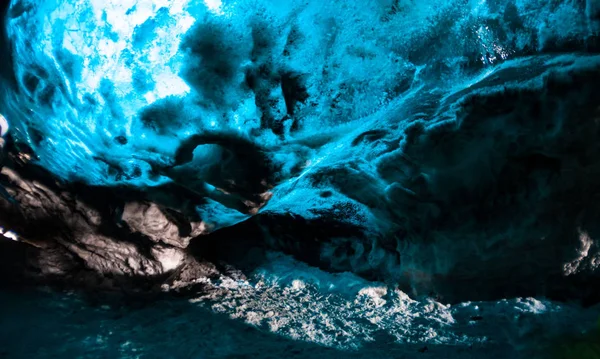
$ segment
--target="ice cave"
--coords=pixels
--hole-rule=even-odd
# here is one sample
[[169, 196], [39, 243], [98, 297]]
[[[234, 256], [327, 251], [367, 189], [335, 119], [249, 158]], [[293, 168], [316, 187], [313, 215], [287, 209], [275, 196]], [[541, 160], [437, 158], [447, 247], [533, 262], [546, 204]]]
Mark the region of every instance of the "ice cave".
[[600, 359], [600, 0], [3, 0], [0, 6], [0, 358], [210, 359], [215, 358], [469, 358]]

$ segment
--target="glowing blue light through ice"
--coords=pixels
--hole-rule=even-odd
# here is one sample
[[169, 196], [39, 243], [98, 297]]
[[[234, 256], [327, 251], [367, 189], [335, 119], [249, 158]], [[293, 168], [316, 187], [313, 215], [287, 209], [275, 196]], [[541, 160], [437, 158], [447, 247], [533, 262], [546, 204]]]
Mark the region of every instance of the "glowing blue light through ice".
[[[13, 135], [33, 148], [42, 165], [63, 178], [75, 178], [95, 184], [157, 185], [169, 179], [144, 173], [134, 178], [114, 175], [116, 168], [170, 165], [176, 149], [186, 137], [208, 130], [235, 132], [267, 147], [287, 147], [287, 140], [312, 137], [326, 131], [339, 137], [348, 130], [338, 127], [348, 124], [367, 132], [370, 116], [386, 111], [386, 107], [423, 88], [459, 88], [507, 61], [561, 38], [582, 41], [598, 25], [580, 4], [566, 2], [558, 7], [547, 1], [473, 1], [462, 3], [444, 0], [409, 2], [399, 8], [390, 0], [363, 2], [340, 0], [329, 1], [183, 0], [19, 0], [13, 0], [6, 30], [12, 42], [19, 90], [1, 94], [1, 111], [10, 119]], [[307, 101], [298, 104], [290, 116], [281, 79], [291, 73], [303, 79]], [[301, 162], [321, 157], [325, 153], [313, 153], [307, 158], [295, 158], [291, 153], [288, 160]], [[283, 135], [274, 135], [268, 124], [282, 127]], [[132, 157], [140, 163], [130, 166]]]
[[[502, 174], [514, 156], [503, 152], [516, 150], [520, 157], [532, 150], [542, 153], [538, 141], [552, 139], [570, 122], [548, 117], [553, 133], [521, 128], [524, 119], [512, 119], [518, 112], [496, 105], [501, 91], [537, 93], [545, 77], [562, 67], [597, 67], [596, 60], [574, 55], [564, 55], [563, 64], [549, 62], [560, 48], [583, 44], [600, 30], [592, 0], [559, 2], [543, 0], [406, 1], [300, 0], [13, 0], [6, 31], [13, 44], [17, 87], [14, 92], [0, 87], [0, 111], [8, 117], [15, 138], [30, 145], [40, 164], [61, 177], [101, 185], [155, 186], [171, 181], [195, 194], [185, 206], [190, 211], [195, 210], [208, 231], [233, 225], [263, 210], [309, 220], [328, 217], [365, 230], [364, 240], [328, 244], [326, 238], [317, 241], [319, 261], [337, 270], [364, 271], [393, 276], [408, 274], [430, 281], [430, 274], [447, 273], [453, 264], [450, 255], [440, 259], [434, 253], [463, 253], [464, 259], [480, 253], [467, 239], [485, 236], [462, 218], [477, 218], [476, 206], [453, 195], [472, 188], [483, 193], [501, 183], [495, 174]], [[442, 245], [390, 249], [389, 237], [412, 246], [411, 236], [423, 230]], [[302, 289], [303, 281], [292, 282], [294, 290]], [[514, 237], [512, 228], [500, 238]], [[531, 203], [538, 202], [532, 190]]]
[[[179, 75], [185, 54], [179, 50], [182, 38], [196, 20], [187, 12], [188, 0], [117, 1], [113, 0], [41, 2], [25, 0], [30, 7], [28, 12], [8, 23], [9, 36], [13, 39], [19, 59], [15, 72], [25, 91], [25, 99], [8, 93], [8, 113], [21, 120], [20, 131], [15, 135], [31, 144], [43, 165], [62, 177], [83, 179], [89, 182], [110, 184], [111, 180], [107, 174], [111, 163], [117, 164], [131, 159], [132, 153], [144, 151], [148, 144], [138, 135], [140, 131], [139, 114], [143, 108], [169, 97], [181, 97], [190, 93], [191, 89]], [[154, 151], [164, 154], [148, 154], [144, 160], [154, 160], [173, 150], [171, 141], [154, 138], [154, 142], [171, 145], [154, 147]], [[116, 138], [126, 138], [127, 145], [115, 146]], [[35, 133], [43, 135], [40, 143], [35, 137]], [[165, 179], [159, 179], [148, 184], [163, 183]], [[132, 180], [146, 182], [143, 176]], [[24, 129], [22, 123], [29, 123]]]

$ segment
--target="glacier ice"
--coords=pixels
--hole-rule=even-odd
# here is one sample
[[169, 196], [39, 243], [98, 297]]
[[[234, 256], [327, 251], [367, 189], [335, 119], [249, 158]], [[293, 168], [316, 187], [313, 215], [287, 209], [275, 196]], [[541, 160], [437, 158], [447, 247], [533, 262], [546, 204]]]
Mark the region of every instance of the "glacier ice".
[[[381, 0], [367, 4], [344, 1], [283, 2], [166, 0], [158, 1], [52, 1], [14, 0], [7, 14], [6, 29], [13, 60], [14, 82], [6, 80], [2, 95], [2, 111], [11, 123], [11, 135], [20, 146], [30, 148], [35, 162], [65, 181], [113, 188], [139, 188], [160, 205], [181, 211], [210, 232], [255, 218], [271, 245], [329, 270], [356, 272], [379, 279], [405, 283], [417, 291], [445, 291], [471, 281], [475, 269], [487, 264], [490, 276], [503, 275], [509, 265], [553, 274], [543, 282], [560, 273], [596, 275], [596, 241], [581, 259], [568, 250], [580, 232], [594, 233], [591, 219], [596, 207], [583, 199], [592, 188], [584, 173], [594, 173], [597, 91], [598, 9], [594, 1], [468, 1], [462, 4], [437, 0], [426, 2]], [[537, 254], [516, 264], [506, 259], [529, 247]], [[579, 203], [572, 210], [552, 205], [567, 195]], [[291, 237], [272, 223], [289, 223], [297, 232]], [[184, 197], [158, 194], [177, 187]]]
[[[501, 316], [524, 312], [557, 330], [569, 315], [584, 317], [592, 312], [543, 299], [598, 301], [595, 285], [600, 273], [600, 248], [597, 206], [600, 120], [600, 6], [596, 0], [427, 0], [327, 1], [193, 0], [57, 1], [11, 0], [0, 50], [1, 61], [0, 112], [10, 125], [8, 136], [13, 164], [29, 163], [49, 171], [45, 182], [7, 167], [0, 176], [10, 195], [22, 202], [22, 213], [8, 207], [0, 225], [21, 214], [35, 224], [60, 219], [68, 236], [40, 258], [49, 273], [68, 273], [71, 267], [56, 264], [75, 257], [88, 269], [109, 276], [159, 277], [173, 272], [212, 291], [208, 300], [215, 310], [295, 338], [340, 348], [367, 346], [371, 339], [401, 341], [414, 336], [415, 343], [463, 343], [461, 334], [494, 337], [494, 326], [475, 319], [453, 328], [449, 323], [464, 313], [486, 307], [516, 337], [529, 335], [518, 330], [520, 318], [507, 324]], [[185, 272], [198, 257], [249, 258], [256, 243], [267, 252], [247, 282], [213, 279], [222, 264]], [[56, 234], [21, 224], [15, 228], [29, 242], [48, 243]], [[340, 287], [358, 290], [353, 294], [331, 292]], [[295, 258], [275, 256], [270, 251], [284, 252]], [[531, 296], [537, 299], [498, 299]]]
[[[593, 46], [597, 32], [594, 2], [500, 1], [468, 1], [466, 5], [436, 0], [422, 4], [382, 0], [367, 5], [343, 1], [327, 3], [285, 1], [277, 4], [244, 2], [182, 0], [140, 1], [50, 1], [14, 0], [8, 13], [7, 32], [12, 44], [17, 89], [4, 93], [4, 108], [15, 127], [14, 136], [34, 148], [41, 164], [63, 178], [83, 180], [93, 184], [114, 185], [118, 184], [157, 185], [169, 180], [167, 175], [153, 173], [155, 165], [169, 165], [178, 145], [189, 136], [213, 131], [218, 134], [234, 132], [266, 147], [267, 152], [277, 151], [273, 147], [290, 146], [307, 135], [344, 132], [338, 125], [352, 123], [352, 127], [366, 127], [364, 119], [418, 88], [463, 86], [483, 69], [525, 55], [570, 49], [576, 46]], [[288, 131], [282, 139], [270, 134]], [[297, 159], [315, 162], [313, 157]]]

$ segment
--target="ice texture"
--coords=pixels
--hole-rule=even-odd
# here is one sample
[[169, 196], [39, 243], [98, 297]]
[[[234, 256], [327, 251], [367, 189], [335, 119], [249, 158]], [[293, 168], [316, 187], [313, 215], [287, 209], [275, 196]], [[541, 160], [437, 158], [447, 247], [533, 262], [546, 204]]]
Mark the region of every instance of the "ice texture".
[[[3, 87], [2, 108], [17, 143], [31, 148], [36, 162], [63, 180], [97, 186], [152, 188], [173, 184], [186, 189], [196, 198], [187, 208], [210, 230], [231, 226], [257, 215], [267, 218], [290, 215], [308, 221], [336, 221], [353, 230], [353, 236], [327, 235], [309, 248], [313, 264], [401, 281], [420, 272], [425, 283], [439, 276], [468, 282], [472, 268], [486, 266], [489, 277], [506, 272], [505, 259], [531, 247], [535, 254], [515, 266], [542, 266], [545, 273], [596, 272], [598, 247], [590, 219], [595, 205], [582, 199], [595, 190], [592, 179], [600, 153], [594, 138], [598, 130], [598, 6], [595, 1], [391, 1], [357, 2], [237, 1], [205, 2], [189, 0], [137, 1], [49, 1], [13, 0], [7, 14], [7, 37], [11, 45], [15, 81]], [[592, 237], [583, 256], [571, 253], [580, 236]], [[573, 208], [560, 202], [569, 196]], [[561, 248], [551, 254], [545, 249], [554, 246]]]
[[[8, 13], [7, 29], [13, 52], [16, 87], [5, 91], [2, 110], [15, 126], [14, 136], [33, 147], [41, 163], [61, 177], [105, 185], [157, 185], [174, 179], [155, 168], [174, 164], [174, 155], [182, 142], [194, 135], [239, 136], [262, 147], [269, 155], [283, 162], [279, 180], [299, 177], [301, 173], [293, 168], [318, 161], [323, 144], [354, 129], [384, 131], [368, 123], [369, 116], [384, 112], [390, 124], [400, 125], [416, 118], [400, 118], [392, 105], [406, 98], [435, 91], [441, 93], [465, 88], [504, 62], [538, 54], [596, 47], [598, 24], [595, 1], [469, 1], [464, 3], [436, 0], [424, 2], [380, 0], [367, 4], [345, 1], [303, 3], [290, 0], [279, 2], [242, 1], [206, 2], [190, 0], [134, 1], [48, 1], [14, 0]], [[420, 109], [409, 110], [431, 122], [440, 122]], [[206, 146], [205, 155], [223, 156], [218, 149]], [[313, 138], [314, 144], [301, 143], [304, 138]], [[381, 131], [365, 138], [381, 137]]]
[[[0, 112], [10, 125], [9, 134], [21, 156], [48, 171], [64, 185], [94, 191], [138, 191], [136, 201], [125, 198], [115, 221], [153, 243], [139, 246], [99, 232], [107, 222], [99, 213], [70, 208], [62, 187], [46, 190], [8, 170], [11, 195], [23, 200], [26, 218], [45, 218], [48, 207], [77, 228], [63, 246], [96, 272], [148, 276], [181, 269], [188, 257], [205, 255], [206, 242], [215, 243], [214, 256], [250, 256], [247, 243], [291, 256], [300, 269], [290, 270], [285, 258], [267, 256], [247, 283], [197, 278], [216, 292], [212, 309], [290, 337], [342, 349], [358, 349], [378, 334], [393, 341], [468, 346], [493, 333], [498, 348], [514, 340], [498, 337], [495, 324], [450, 324], [479, 307], [487, 309], [511, 338], [529, 337], [518, 329], [521, 310], [560, 332], [568, 317], [591, 319], [597, 312], [552, 301], [581, 299], [586, 304], [597, 303], [600, 268], [599, 184], [600, 166], [600, 3], [596, 0], [378, 0], [374, 1], [154, 0], [12, 0], [6, 15], [1, 54]], [[338, 276], [358, 281], [358, 294], [334, 295], [326, 291], [339, 280]], [[278, 278], [292, 272], [286, 284], [266, 283], [259, 270], [267, 266]], [[181, 217], [188, 221], [189, 233], [180, 234]], [[38, 203], [41, 196], [56, 197], [55, 204]], [[311, 275], [327, 279], [304, 280]]]
[[[592, 178], [599, 153], [594, 134], [598, 133], [598, 6], [595, 1], [383, 1], [365, 2], [339, 1], [239, 1], [205, 2], [190, 0], [132, 1], [50, 1], [14, 0], [7, 14], [6, 29], [12, 52], [14, 79], [3, 87], [2, 108], [17, 143], [31, 148], [36, 162], [63, 180], [97, 186], [150, 188], [175, 184], [193, 193], [197, 201], [188, 206], [209, 229], [228, 227], [258, 214], [298, 216], [308, 221], [326, 218], [356, 229], [356, 236], [323, 241], [312, 253], [332, 269], [374, 273], [374, 277], [401, 280], [406, 273], [462, 277], [466, 260], [499, 263], [525, 246], [554, 246], [553, 234], [577, 243], [578, 236], [591, 236], [584, 256], [539, 250], [527, 261], [549, 264], [545, 271], [571, 273], [596, 270], [598, 247], [586, 218], [592, 216], [594, 205], [575, 200], [594, 191]], [[574, 208], [553, 204], [570, 195]], [[547, 219], [558, 217], [569, 223], [559, 228]], [[488, 266], [490, 276], [507, 270]]]
[[0, 331], [4, 354], [10, 357], [42, 358], [50, 356], [84, 356], [92, 358], [163, 358], [167, 357], [220, 358], [243, 357], [268, 358], [312, 358], [316, 355], [339, 358], [403, 357], [468, 358], [548, 358], [570, 352], [573, 358], [595, 358], [594, 344], [578, 352], [574, 344], [569, 345], [570, 337], [576, 343], [583, 333], [593, 333], [590, 339], [595, 340], [600, 331], [594, 332], [600, 307], [583, 308], [571, 303], [558, 303], [543, 299], [519, 298], [488, 302], [466, 302], [448, 306], [429, 298], [413, 299], [401, 291], [379, 283], [372, 283], [348, 273], [334, 275], [316, 270], [279, 254], [270, 253], [270, 265], [256, 269], [256, 273], [247, 279], [225, 276], [205, 282], [209, 291], [188, 301], [177, 299], [156, 300], [151, 303], [135, 301], [124, 303], [97, 296], [92, 303], [76, 293], [61, 293], [42, 291], [5, 292], [0, 298], [1, 308], [12, 308], [0, 316]]

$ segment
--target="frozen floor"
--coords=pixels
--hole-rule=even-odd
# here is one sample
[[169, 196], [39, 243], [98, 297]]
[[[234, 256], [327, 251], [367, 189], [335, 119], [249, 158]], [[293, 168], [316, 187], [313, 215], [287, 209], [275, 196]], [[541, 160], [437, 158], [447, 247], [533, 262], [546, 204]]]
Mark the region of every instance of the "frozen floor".
[[5, 289], [0, 294], [0, 358], [319, 358], [544, 358], [569, 342], [570, 335], [593, 329], [600, 310], [533, 299], [517, 299], [447, 306], [425, 298], [415, 301], [401, 292], [359, 279], [349, 274], [328, 274], [281, 257], [273, 257], [270, 267], [258, 269], [246, 282], [223, 277], [219, 282], [207, 283], [204, 294], [191, 299], [165, 297], [126, 301], [43, 289]]

